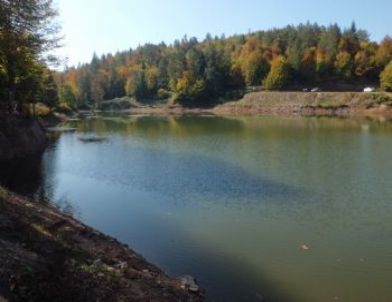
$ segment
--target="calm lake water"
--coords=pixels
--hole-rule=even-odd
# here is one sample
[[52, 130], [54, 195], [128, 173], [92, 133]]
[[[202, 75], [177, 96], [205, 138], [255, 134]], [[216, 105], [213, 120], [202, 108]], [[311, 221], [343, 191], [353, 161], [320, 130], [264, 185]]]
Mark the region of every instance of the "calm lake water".
[[[178, 117], [127, 116], [89, 119], [69, 124], [78, 128], [77, 133], [65, 133], [39, 158], [26, 170], [19, 169], [3, 178], [3, 183], [20, 192], [44, 199], [53, 200], [57, 206], [88, 224], [123, 241], [168, 273], [175, 276], [187, 274], [194, 276], [207, 291], [207, 301], [262, 301], [315, 302], [321, 301], [392, 302], [392, 123], [387, 121], [328, 118], [303, 118], [182, 116]], [[78, 139], [87, 135], [107, 136], [104, 142], [86, 143]], [[310, 250], [303, 250], [302, 245], [308, 246]]]

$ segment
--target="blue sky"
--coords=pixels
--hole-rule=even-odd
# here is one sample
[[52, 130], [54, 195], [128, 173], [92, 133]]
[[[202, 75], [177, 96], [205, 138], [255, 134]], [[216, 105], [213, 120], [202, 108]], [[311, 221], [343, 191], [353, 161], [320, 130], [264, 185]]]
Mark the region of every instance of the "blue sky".
[[94, 50], [99, 55], [110, 52], [114, 53], [118, 50], [125, 50], [148, 42], [157, 43], [163, 41], [170, 43], [184, 36], [202, 38], [209, 32], [213, 35], [244, 33], [249, 31], [279, 27], [289, 24], [297, 24], [309, 21], [325, 25], [335, 22], [344, 27], [348, 27], [353, 20], [357, 23], [357, 27], [367, 29], [370, 34], [372, 40], [380, 40], [387, 34], [392, 35], [392, 0], [376, 0], [370, 1], [348, 0], [326, 0], [322, 1], [310, 0], [196, 0], [189, 1], [172, 0], [69, 0], [54, 0], [60, 13], [59, 20], [62, 26], [63, 40], [63, 48], [58, 51], [61, 57], [68, 58], [68, 66], [90, 61]]

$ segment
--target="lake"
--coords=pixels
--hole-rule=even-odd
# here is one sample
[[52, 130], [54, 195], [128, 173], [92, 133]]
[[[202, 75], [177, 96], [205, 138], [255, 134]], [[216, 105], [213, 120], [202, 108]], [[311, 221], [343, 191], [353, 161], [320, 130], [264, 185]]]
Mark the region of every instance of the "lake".
[[[353, 119], [318, 117], [225, 117], [203, 116], [107, 116], [71, 122], [67, 125], [79, 129], [74, 133], [63, 133], [40, 158], [29, 159], [29, 165], [20, 162], [1, 176], [1, 182], [12, 189], [40, 200], [50, 202], [84, 222], [128, 244], [147, 259], [172, 276], [193, 275], [207, 292], [207, 301], [273, 301], [306, 302], [328, 301], [383, 302], [392, 301], [392, 123], [386, 120]], [[100, 143], [79, 140], [90, 135], [105, 137]]]

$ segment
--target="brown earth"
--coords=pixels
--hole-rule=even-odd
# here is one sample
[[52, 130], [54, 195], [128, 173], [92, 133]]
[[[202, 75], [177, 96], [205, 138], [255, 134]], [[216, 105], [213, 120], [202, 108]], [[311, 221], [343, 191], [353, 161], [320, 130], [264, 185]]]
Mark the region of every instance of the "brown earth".
[[0, 301], [95, 301], [203, 301], [202, 296], [196, 284], [188, 278], [182, 279], [170, 278], [158, 268], [150, 264], [139, 255], [125, 245], [91, 228], [51, 207], [38, 204], [27, 199], [4, 190], [0, 188]]
[[198, 114], [215, 114], [219, 115], [244, 114], [254, 115], [261, 114], [288, 115], [385, 115], [392, 116], [392, 94], [384, 92], [365, 93], [361, 92], [306, 92], [284, 91], [257, 91], [246, 94], [241, 100], [229, 101], [211, 108], [189, 108], [178, 105], [136, 105], [129, 109], [119, 111], [123, 113], [134, 114]]
[[45, 130], [39, 121], [35, 119], [24, 118], [11, 115], [0, 115], [0, 162], [12, 160], [27, 156], [41, 152], [45, 149], [47, 142]]
[[372, 93], [354, 92], [271, 92], [264, 91], [246, 94], [241, 100], [226, 103], [213, 108], [213, 112], [219, 114], [268, 114], [297, 115], [392, 115], [392, 94], [379, 92]]

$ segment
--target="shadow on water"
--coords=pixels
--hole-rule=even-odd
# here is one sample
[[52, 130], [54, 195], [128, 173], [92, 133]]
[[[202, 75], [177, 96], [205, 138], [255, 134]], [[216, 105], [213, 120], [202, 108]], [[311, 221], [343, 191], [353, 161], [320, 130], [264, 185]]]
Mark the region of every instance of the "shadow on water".
[[[274, 196], [295, 198], [299, 196], [300, 190], [291, 186], [256, 175], [250, 173], [239, 167], [218, 159], [213, 159], [198, 155], [176, 154], [153, 150], [133, 150], [132, 156], [147, 164], [135, 167], [133, 173], [137, 173], [138, 177], [131, 177], [133, 183], [137, 184], [141, 187], [148, 191], [155, 191], [174, 198], [179, 198], [185, 195], [191, 195], [201, 193], [205, 196], [216, 197], [227, 200], [241, 200], [246, 201], [257, 200], [261, 202], [264, 198], [268, 198]], [[126, 182], [129, 177], [123, 177], [118, 179]], [[140, 167], [144, 171], [137, 171]]]
[[[94, 119], [79, 122], [81, 132], [114, 132], [108, 143], [96, 144], [83, 144], [77, 141], [77, 135], [69, 134], [63, 136], [57, 150], [48, 150], [44, 156], [26, 163], [18, 162], [12, 167], [0, 170], [0, 181], [12, 190], [41, 199], [55, 196], [58, 178], [65, 174], [68, 178], [62, 181], [63, 189], [75, 192], [74, 196], [75, 202], [60, 201], [57, 193], [55, 202], [61, 207], [78, 206], [81, 187], [76, 188], [68, 185], [69, 178], [88, 179], [93, 185], [110, 184], [120, 200], [125, 195], [122, 202], [112, 201], [102, 207], [103, 217], [96, 217], [95, 227], [129, 244], [171, 275], [191, 274], [197, 278], [203, 288], [207, 290], [207, 301], [301, 301], [300, 296], [292, 297], [284, 285], [284, 278], [275, 282], [263, 269], [252, 267], [251, 263], [234, 255], [235, 251], [220, 251], [209, 237], [205, 242], [192, 234], [191, 224], [182, 225], [173, 218], [169, 224], [152, 215], [158, 210], [179, 209], [182, 204], [189, 206], [184, 213], [200, 210], [195, 202], [206, 203], [207, 207], [214, 209], [214, 203], [232, 208], [243, 206], [249, 210], [249, 205], [260, 203], [281, 202], [286, 207], [276, 207], [278, 211], [291, 211], [289, 216], [300, 223], [305, 217], [321, 217], [317, 224], [332, 224], [350, 228], [346, 217], [357, 213], [348, 204], [346, 213], [340, 214], [342, 207], [335, 202], [322, 205], [322, 215], [319, 214], [321, 201], [329, 199], [318, 196], [303, 198], [305, 189], [286, 184], [257, 169], [245, 170], [235, 156], [229, 161], [213, 152], [205, 152], [204, 146], [191, 146], [200, 142], [208, 143], [208, 148], [214, 148], [216, 136], [220, 138], [219, 144], [234, 150], [230, 154], [236, 156], [242, 149], [236, 147], [241, 141], [226, 145], [230, 141], [242, 136], [262, 138], [264, 144], [291, 138], [295, 140], [312, 138], [315, 134], [326, 135], [339, 127], [339, 134], [363, 132], [391, 133], [391, 123], [384, 123], [382, 129], [373, 123], [366, 124], [362, 121], [324, 118], [292, 119], [256, 119], [238, 120], [213, 117], [144, 117]], [[139, 198], [147, 204], [142, 206], [148, 213], [138, 218], [131, 202], [127, 209], [127, 199], [135, 199], [134, 191], [151, 192], [159, 201]], [[98, 216], [100, 212], [94, 212], [94, 207], [106, 201], [98, 192], [90, 192], [93, 208], [84, 208], [85, 212]], [[310, 207], [298, 207], [299, 203], [305, 204], [309, 200], [314, 201]], [[119, 193], [114, 190], [120, 186], [128, 188]], [[161, 203], [167, 203], [160, 209], [153, 208]], [[203, 141], [205, 136], [212, 136], [211, 140]], [[304, 128], [308, 129], [304, 136], [300, 135]], [[335, 218], [341, 214], [341, 222]], [[237, 238], [232, 238], [234, 247]]]
[[0, 185], [15, 193], [22, 195], [44, 204], [50, 204], [60, 209], [67, 214], [73, 216], [75, 211], [74, 207], [70, 201], [66, 199], [64, 199], [53, 201], [55, 185], [54, 181], [56, 170], [56, 157], [55, 142], [54, 144], [49, 145], [45, 153], [33, 155], [26, 158], [0, 163]]
[[247, 263], [238, 259], [234, 259], [229, 256], [221, 254], [217, 254], [215, 251], [206, 249], [203, 245], [199, 246], [195, 242], [190, 243], [186, 243], [195, 246], [195, 263], [184, 271], [174, 271], [172, 274], [170, 269], [169, 272], [173, 275], [178, 275], [189, 274], [195, 277], [202, 288], [206, 290], [206, 301], [227, 302], [234, 302], [238, 301], [249, 302], [274, 302], [295, 301], [282, 287], [281, 284], [273, 283], [260, 269], [256, 270]]
[[[167, 253], [167, 259], [161, 259], [155, 263], [173, 275], [179, 275], [190, 274], [196, 277], [206, 292], [207, 301], [290, 301], [282, 290], [264, 279], [262, 273], [255, 274], [255, 270], [237, 259], [231, 259], [195, 242], [178, 228], [168, 228], [164, 232], [175, 236], [176, 241], [185, 246], [194, 246], [191, 256], [195, 262], [186, 268], [178, 266], [177, 260]], [[293, 194], [290, 188], [284, 188], [282, 192], [282, 186], [248, 174], [222, 162], [210, 161], [204, 158], [188, 157], [181, 157], [176, 164], [178, 176], [182, 181], [170, 189], [179, 194], [184, 187], [191, 191], [200, 191], [200, 186], [202, 191], [214, 194], [242, 195], [246, 193], [251, 195], [266, 194]], [[11, 163], [6, 167], [2, 166], [1, 181], [3, 185], [22, 194], [39, 199], [43, 197], [52, 196], [51, 187], [46, 184], [53, 182], [44, 178], [53, 177], [56, 172], [54, 163], [55, 157], [54, 152], [50, 151], [45, 156], [45, 164], [42, 156], [31, 158], [27, 162], [22, 161]], [[150, 181], [154, 183], [154, 188], [159, 190], [168, 189], [168, 183], [160, 181], [168, 178], [156, 173]], [[170, 161], [170, 155], [160, 153], [160, 158], [162, 163]], [[189, 166], [193, 167], [192, 177], [185, 175]], [[204, 179], [205, 175], [216, 179], [208, 184], [208, 179]], [[132, 238], [120, 238], [124, 241], [133, 242]], [[163, 242], [162, 249], [172, 249]], [[161, 251], [154, 250], [152, 254], [160, 254]], [[224, 177], [225, 184], [218, 185]], [[154, 166], [156, 170], [164, 168]]]
[[[219, 251], [213, 247], [195, 238], [184, 228], [174, 222], [169, 223], [158, 216], [139, 218], [147, 221], [137, 224], [140, 228], [137, 232], [136, 237], [143, 237], [140, 244], [140, 238], [136, 238], [127, 230], [108, 231], [121, 241], [129, 244], [150, 261], [172, 276], [192, 275], [206, 292], [206, 301], [225, 302], [235, 302], [239, 301], [248, 302], [274, 302], [295, 301], [285, 289], [279, 282], [274, 282], [260, 269], [256, 269], [248, 262], [234, 256], [230, 256], [230, 251]], [[117, 225], [127, 225], [127, 214], [122, 212], [111, 218], [115, 220]]]
[[[185, 142], [196, 137], [216, 134], [220, 136], [227, 134], [232, 136], [234, 132], [241, 136], [245, 126], [241, 120], [234, 120], [221, 117], [199, 116], [160, 116], [139, 116], [135, 117], [126, 117], [83, 120], [79, 124], [79, 131], [101, 133], [111, 132], [129, 135], [129, 144], [125, 143], [120, 139], [112, 137], [109, 144], [85, 146], [79, 146], [83, 154], [93, 153], [99, 151], [102, 155], [98, 158], [89, 157], [75, 164], [70, 160], [64, 164], [66, 170], [73, 169], [73, 173], [93, 178], [126, 185], [135, 185], [144, 190], [157, 192], [176, 199], [185, 195], [203, 193], [201, 194], [231, 200], [240, 199], [244, 201], [264, 198], [274, 196], [290, 197], [292, 199], [300, 194], [299, 189], [262, 176], [262, 171], [257, 174], [252, 174], [237, 165], [215, 158], [188, 152], [169, 152], [165, 146], [150, 148], [144, 144], [140, 145], [133, 143], [134, 139], [140, 137], [144, 140], [151, 141], [157, 140], [159, 144], [167, 138], [178, 137]], [[105, 155], [112, 154], [115, 150], [115, 157]], [[114, 151], [113, 145], [118, 145]], [[166, 146], [170, 149], [170, 145]]]

